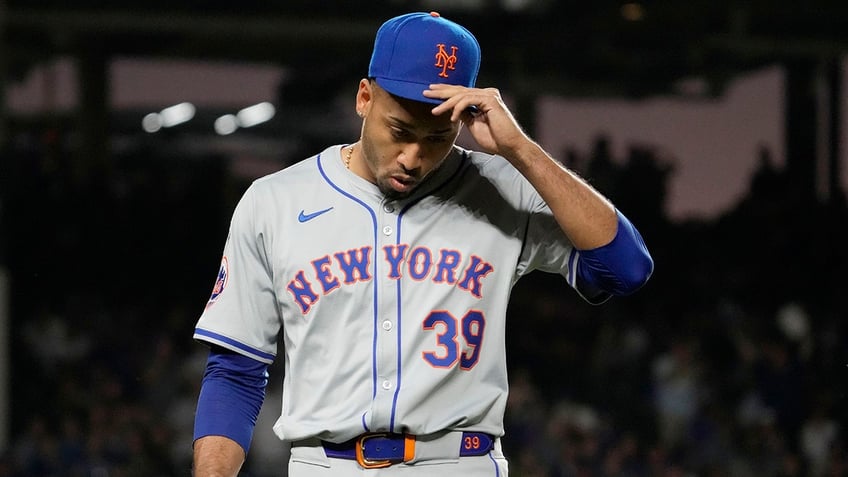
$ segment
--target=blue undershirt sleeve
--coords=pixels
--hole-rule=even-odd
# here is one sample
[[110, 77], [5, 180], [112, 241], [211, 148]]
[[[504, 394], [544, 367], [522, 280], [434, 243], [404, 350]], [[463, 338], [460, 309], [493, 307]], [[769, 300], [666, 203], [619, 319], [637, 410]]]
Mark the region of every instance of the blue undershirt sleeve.
[[620, 212], [616, 211], [618, 222], [616, 237], [608, 244], [597, 248], [580, 251], [580, 258], [577, 265], [578, 288], [587, 296], [598, 295], [606, 293], [621, 296], [633, 293], [646, 283], [653, 271], [654, 263], [640, 234], [629, 220]]
[[211, 435], [228, 437], [238, 443], [244, 450], [246, 455], [249, 448], [257, 418], [263, 402], [268, 381], [268, 365], [253, 359], [219, 347], [213, 346], [210, 351], [198, 399], [194, 430], [194, 440]]

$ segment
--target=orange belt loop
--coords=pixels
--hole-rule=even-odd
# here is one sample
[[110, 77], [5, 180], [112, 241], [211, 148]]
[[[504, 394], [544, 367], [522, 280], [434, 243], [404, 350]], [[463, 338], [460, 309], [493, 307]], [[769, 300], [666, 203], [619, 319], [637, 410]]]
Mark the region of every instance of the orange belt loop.
[[403, 461], [408, 462], [414, 459], [415, 455], [415, 444], [416, 440], [414, 435], [408, 434], [404, 434], [404, 456]]

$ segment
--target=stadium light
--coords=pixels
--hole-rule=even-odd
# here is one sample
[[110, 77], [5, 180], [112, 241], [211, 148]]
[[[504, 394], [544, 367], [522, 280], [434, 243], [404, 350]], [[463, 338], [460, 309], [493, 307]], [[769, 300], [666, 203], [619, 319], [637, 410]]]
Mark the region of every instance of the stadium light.
[[142, 121], [142, 127], [145, 132], [154, 133], [163, 128], [169, 128], [187, 122], [194, 118], [196, 111], [196, 107], [192, 104], [188, 102], [184, 102], [165, 108], [156, 114], [156, 112], [145, 115]]
[[247, 107], [238, 111], [236, 117], [238, 121], [238, 126], [244, 128], [252, 127], [268, 121], [274, 117], [275, 113], [275, 107], [269, 102], [263, 102], [252, 106]]
[[162, 121], [160, 113], [149, 113], [143, 118], [142, 123], [142, 127], [145, 132], [150, 133], [154, 133], [160, 130], [162, 126]]
[[214, 125], [214, 129], [217, 134], [222, 135], [228, 135], [234, 133], [238, 128], [238, 121], [235, 115], [231, 114], [227, 114], [220, 117], [215, 120]]
[[195, 106], [188, 102], [184, 102], [165, 108], [159, 113], [162, 120], [162, 127], [172, 127], [186, 122], [190, 120], [194, 117], [196, 110]]

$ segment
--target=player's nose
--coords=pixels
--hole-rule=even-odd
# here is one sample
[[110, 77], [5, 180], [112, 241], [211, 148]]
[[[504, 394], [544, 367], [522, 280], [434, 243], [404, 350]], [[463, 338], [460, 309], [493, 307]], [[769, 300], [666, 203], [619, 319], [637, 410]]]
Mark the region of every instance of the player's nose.
[[398, 162], [407, 172], [416, 170], [420, 167], [425, 157], [425, 148], [420, 144], [416, 142], [407, 143], [398, 158]]

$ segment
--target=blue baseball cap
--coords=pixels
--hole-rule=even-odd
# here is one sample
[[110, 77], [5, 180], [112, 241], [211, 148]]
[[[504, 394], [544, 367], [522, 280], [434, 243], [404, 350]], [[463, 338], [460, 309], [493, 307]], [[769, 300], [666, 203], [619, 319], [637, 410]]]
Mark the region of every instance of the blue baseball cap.
[[430, 84], [443, 83], [474, 87], [478, 73], [481, 59], [480, 47], [474, 35], [464, 27], [442, 17], [437, 12], [405, 14], [386, 21], [377, 32], [369, 69], [368, 76], [374, 78], [379, 86], [393, 95], [417, 101], [438, 104], [443, 100], [425, 97], [422, 93]]

